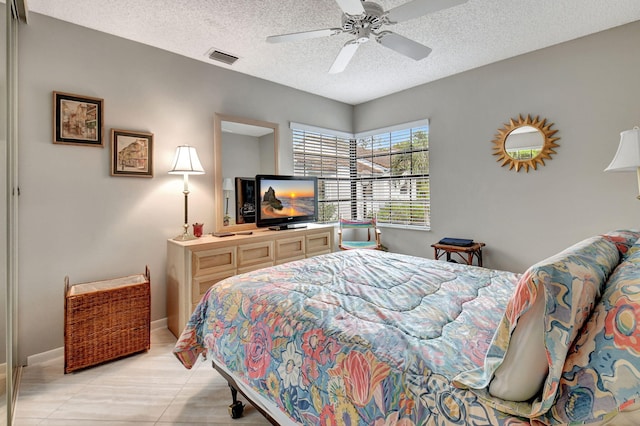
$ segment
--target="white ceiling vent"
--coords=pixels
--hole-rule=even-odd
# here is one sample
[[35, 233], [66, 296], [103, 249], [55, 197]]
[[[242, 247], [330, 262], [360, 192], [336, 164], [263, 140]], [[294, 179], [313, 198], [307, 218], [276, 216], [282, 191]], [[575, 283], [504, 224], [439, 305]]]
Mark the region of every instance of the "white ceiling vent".
[[207, 56], [212, 60], [222, 62], [229, 65], [232, 65], [240, 58], [215, 48], [211, 48], [207, 53]]

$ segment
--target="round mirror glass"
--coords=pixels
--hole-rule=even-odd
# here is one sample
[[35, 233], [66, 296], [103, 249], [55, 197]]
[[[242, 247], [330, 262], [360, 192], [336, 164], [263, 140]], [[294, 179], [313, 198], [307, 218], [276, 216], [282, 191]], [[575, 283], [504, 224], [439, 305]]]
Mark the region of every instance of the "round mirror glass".
[[544, 145], [544, 136], [537, 128], [530, 126], [523, 126], [513, 130], [507, 137], [505, 141], [505, 151], [510, 158], [518, 160], [527, 160], [535, 158], [541, 152]]

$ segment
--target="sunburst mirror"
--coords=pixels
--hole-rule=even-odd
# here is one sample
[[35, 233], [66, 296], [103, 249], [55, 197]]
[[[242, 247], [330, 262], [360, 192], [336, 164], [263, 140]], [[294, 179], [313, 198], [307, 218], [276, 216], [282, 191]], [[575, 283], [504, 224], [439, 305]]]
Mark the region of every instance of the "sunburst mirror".
[[517, 119], [512, 119], [499, 130], [493, 141], [493, 155], [498, 156], [497, 162], [502, 162], [501, 166], [509, 165], [509, 170], [515, 169], [518, 173], [522, 167], [528, 172], [530, 168], [537, 170], [538, 165], [545, 165], [545, 159], [550, 160], [552, 154], [556, 154], [555, 148], [560, 146], [555, 142], [561, 138], [554, 136], [557, 130], [552, 130], [553, 123], [547, 123], [547, 119], [540, 119], [537, 115], [534, 119], [529, 115], [524, 119], [521, 114]]

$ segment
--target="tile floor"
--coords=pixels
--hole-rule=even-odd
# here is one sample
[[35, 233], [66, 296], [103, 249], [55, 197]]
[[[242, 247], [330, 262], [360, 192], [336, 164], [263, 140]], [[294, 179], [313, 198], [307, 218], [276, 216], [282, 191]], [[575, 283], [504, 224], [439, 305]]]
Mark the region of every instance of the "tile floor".
[[151, 351], [70, 374], [63, 374], [63, 357], [23, 368], [13, 425], [21, 426], [42, 425], [78, 426], [82, 425], [115, 426], [138, 425], [221, 425], [237, 426], [270, 424], [248, 403], [242, 418], [233, 420], [229, 417], [227, 409], [232, 400], [227, 383], [211, 366], [210, 362], [201, 360], [192, 370], [185, 369], [171, 352], [176, 340], [166, 328], [151, 331]]

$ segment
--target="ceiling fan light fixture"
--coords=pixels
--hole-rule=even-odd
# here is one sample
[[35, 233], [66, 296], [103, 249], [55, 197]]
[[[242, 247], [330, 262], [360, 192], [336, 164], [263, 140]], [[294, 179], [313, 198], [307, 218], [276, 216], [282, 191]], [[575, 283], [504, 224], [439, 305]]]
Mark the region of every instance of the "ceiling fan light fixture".
[[357, 16], [343, 14], [342, 21], [342, 28], [344, 32], [350, 33], [355, 35], [360, 28], [367, 27], [373, 30], [379, 30], [384, 23], [384, 11], [382, 7], [375, 3], [366, 1], [362, 3], [364, 10], [364, 14]]
[[370, 29], [367, 27], [363, 27], [358, 30], [356, 34], [356, 38], [355, 42], [358, 43], [363, 43], [369, 41], [371, 33]]
[[384, 25], [392, 25], [399, 22], [416, 18], [442, 9], [446, 9], [466, 2], [469, 0], [409, 0], [397, 7], [386, 12], [377, 2], [366, 0], [335, 0], [342, 11], [342, 28], [333, 28], [270, 36], [266, 40], [271, 43], [308, 39], [326, 36], [331, 36], [343, 33], [350, 34], [355, 38], [345, 44], [342, 48], [330, 69], [329, 73], [333, 74], [341, 72], [345, 69], [360, 44], [370, 41], [372, 35], [379, 44], [407, 57], [418, 61], [425, 58], [431, 53], [432, 49], [420, 43], [390, 31], [380, 31]]

